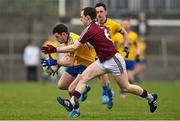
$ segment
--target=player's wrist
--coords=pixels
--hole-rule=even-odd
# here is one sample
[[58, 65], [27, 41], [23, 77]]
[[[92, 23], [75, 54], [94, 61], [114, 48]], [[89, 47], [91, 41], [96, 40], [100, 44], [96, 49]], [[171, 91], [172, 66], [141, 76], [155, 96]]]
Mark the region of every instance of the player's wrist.
[[126, 52], [128, 52], [128, 47], [126, 45], [124, 48], [125, 53]]
[[54, 60], [54, 65], [58, 65], [57, 60]]

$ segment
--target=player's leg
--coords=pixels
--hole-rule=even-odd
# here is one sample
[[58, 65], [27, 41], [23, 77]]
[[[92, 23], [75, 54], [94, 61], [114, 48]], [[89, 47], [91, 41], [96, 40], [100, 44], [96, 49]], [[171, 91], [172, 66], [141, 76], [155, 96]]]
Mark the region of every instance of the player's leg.
[[128, 79], [130, 83], [133, 83], [134, 79], [135, 69], [135, 61], [133, 60], [125, 60], [126, 64], [126, 68], [128, 76]]
[[139, 62], [136, 62], [135, 67], [135, 74], [134, 81], [139, 82], [141, 81], [139, 74], [140, 74], [140, 68], [139, 64], [140, 66]]
[[[77, 84], [78, 83], [74, 81], [75, 78], [79, 72], [78, 73], [78, 69], [76, 69], [76, 66], [74, 66], [66, 68], [66, 71], [62, 74], [61, 78], [58, 83], [58, 87], [61, 89], [63, 89], [68, 90], [70, 97], [71, 97], [73, 90], [74, 88], [75, 90], [75, 88]], [[70, 113], [68, 114], [72, 117], [75, 116], [76, 116], [76, 117], [80, 115], [79, 111], [78, 110], [79, 106], [77, 106], [79, 105], [75, 106], [76, 110], [73, 109], [73, 111], [69, 110], [69, 108], [66, 108], [66, 110]], [[65, 100], [63, 101], [60, 96], [57, 96], [57, 102], [62, 105], [64, 105], [68, 102]], [[73, 88], [72, 91], [71, 90], [69, 91], [70, 86]], [[73, 113], [73, 116], [72, 115]]]
[[[135, 62], [132, 60], [125, 60], [126, 64], [126, 68], [128, 77], [128, 81], [131, 83], [133, 83], [134, 79], [135, 69]], [[120, 95], [123, 99], [124, 98], [126, 97], [125, 92], [122, 88], [120, 91]]]
[[63, 73], [61, 76], [60, 80], [58, 82], [58, 88], [64, 90], [68, 90], [69, 85], [72, 83], [75, 78], [75, 73], [73, 67], [69, 67], [65, 69], [67, 70], [64, 72]]
[[69, 85], [72, 83], [75, 78], [73, 76], [66, 72], [64, 72], [61, 76], [60, 80], [58, 81], [58, 85], [57, 85], [59, 89], [64, 90], [68, 90]]
[[100, 76], [99, 79], [101, 80], [102, 86], [102, 103], [105, 104], [109, 101], [108, 93], [109, 83], [109, 79], [108, 74], [104, 74]]
[[[71, 98], [73, 91], [74, 93], [74, 90], [77, 85], [78, 81], [74, 80], [75, 78], [76, 77], [84, 71], [86, 67], [85, 67], [81, 65], [77, 65], [77, 66], [68, 67], [66, 70], [66, 73], [65, 73], [67, 77], [68, 78], [65, 77], [66, 80], [67, 78], [73, 80], [69, 83], [69, 80], [67, 80], [68, 84], [67, 87], [68, 85], [68, 91]], [[80, 115], [79, 110], [79, 105], [77, 105], [73, 107], [73, 111], [69, 112], [69, 116], [72, 117], [76, 117]], [[57, 100], [59, 104], [63, 104], [64, 106], [65, 102], [66, 101], [62, 101], [60, 95], [59, 97], [58, 95]], [[62, 80], [59, 81], [63, 81], [59, 83], [62, 85], [62, 82], [65, 86], [66, 85], [66, 81]], [[64, 75], [62, 78], [64, 79]]]
[[140, 80], [144, 80], [144, 76], [145, 68], [145, 63], [140, 63], [139, 65], [138, 63], [139, 69], [139, 75], [138, 73]]
[[134, 70], [129, 70], [127, 71], [128, 77], [128, 81], [131, 83], [133, 83], [134, 79], [134, 73], [135, 75]]
[[138, 60], [140, 61], [136, 62], [135, 71], [135, 80], [136, 82], [140, 82], [144, 80], [144, 76], [145, 68], [146, 64], [145, 66], [146, 61], [144, 60]]
[[[70, 113], [69, 111], [69, 117], [76, 117], [80, 116], [80, 112], [79, 105], [78, 102], [74, 107], [73, 105], [73, 109]], [[71, 94], [71, 97], [77, 85], [79, 80], [75, 80], [69, 85], [68, 92], [69, 90], [69, 94]], [[78, 74], [77, 79], [78, 77], [78, 76], [81, 74]]]
[[157, 94], [153, 94], [148, 92], [139, 86], [137, 85], [130, 84], [128, 80], [128, 77], [125, 66], [125, 63], [120, 54], [116, 54], [114, 58], [113, 57], [114, 61], [114, 64], [112, 61], [110, 62], [109, 63], [112, 63], [108, 65], [108, 63], [107, 64], [108, 69], [111, 71], [115, 79], [119, 86], [125, 90], [125, 91], [133, 94], [138, 95], [142, 97], [147, 99], [150, 106], [150, 111], [153, 112], [156, 110], [157, 106]]
[[[134, 79], [134, 71], [132, 70], [127, 70], [128, 80], [130, 83], [133, 83]], [[125, 92], [122, 88], [120, 91], [120, 94], [121, 98], [125, 98], [126, 97]]]
[[74, 106], [78, 104], [79, 104], [79, 99], [81, 95], [84, 91], [86, 84], [86, 83], [95, 77], [105, 73], [105, 70], [101, 67], [102, 66], [98, 64], [101, 62], [96, 62], [99, 61], [100, 60], [96, 60], [97, 61], [88, 66], [83, 73], [76, 78], [75, 81], [78, 81], [77, 87], [76, 88], [73, 94], [73, 95], [70, 100], [68, 100], [61, 98], [62, 105], [67, 109], [65, 110], [72, 111]]
[[99, 60], [96, 60], [96, 61], [86, 68], [84, 72], [78, 77], [80, 78], [77, 78], [79, 81], [77, 86], [75, 90], [82, 94], [82, 93], [85, 88], [86, 83], [92, 79], [96, 77], [106, 73], [104, 69], [100, 63]]
[[126, 71], [121, 75], [119, 76], [114, 76], [119, 86], [125, 90], [125, 91], [133, 94], [138, 95], [142, 97], [147, 99], [150, 106], [150, 111], [153, 112], [156, 110], [157, 106], [157, 95], [155, 94], [150, 93], [145, 90], [139, 86], [138, 85], [130, 84], [128, 81], [128, 79]]
[[[79, 105], [78, 102], [73, 108], [73, 110], [69, 113], [69, 117], [76, 117], [80, 116], [80, 112]], [[81, 101], [85, 101], [87, 98], [87, 94], [90, 90], [91, 89], [89, 85], [86, 85], [85, 89], [80, 98]], [[68, 89], [69, 93], [72, 94], [73, 94], [74, 91], [78, 83], [78, 80], [74, 80], [70, 85]], [[78, 72], [79, 73], [77, 77], [77, 79], [79, 75], [84, 71], [86, 67], [82, 66], [77, 66], [76, 69]]]
[[108, 74], [104, 74], [99, 77], [102, 83], [102, 103], [105, 104], [106, 104], [107, 108], [110, 109], [112, 108], [113, 104], [112, 100], [113, 102], [113, 92], [109, 86], [110, 81], [109, 80]]
[[[85, 89], [80, 98], [80, 99], [82, 102], [86, 100], [87, 99], [87, 95], [88, 93], [91, 89], [91, 87], [87, 84], [86, 83]], [[82, 72], [87, 68], [84, 66], [80, 66], [78, 67], [79, 73], [80, 74], [84, 73]]]

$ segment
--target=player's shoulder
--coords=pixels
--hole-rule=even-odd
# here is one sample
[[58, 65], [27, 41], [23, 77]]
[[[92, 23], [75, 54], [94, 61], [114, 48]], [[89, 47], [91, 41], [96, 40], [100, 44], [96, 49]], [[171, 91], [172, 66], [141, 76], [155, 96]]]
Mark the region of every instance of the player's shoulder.
[[110, 23], [115, 25], [119, 25], [121, 24], [116, 21], [110, 18], [107, 18], [107, 23]]
[[106, 24], [111, 26], [113, 28], [119, 31], [119, 30], [123, 28], [121, 24], [114, 20], [109, 18], [107, 18], [107, 20]]
[[79, 35], [72, 32], [70, 32], [70, 36], [73, 40], [77, 40], [79, 37]]
[[70, 31], [70, 36], [73, 37], [79, 37], [79, 35], [75, 33], [71, 32]]
[[118, 32], [112, 36], [112, 40], [115, 41], [115, 40], [119, 41], [123, 40], [123, 35], [120, 33]]
[[123, 35], [121, 33], [117, 32], [117, 34], [116, 32], [112, 38], [115, 37], [115, 38], [119, 38], [119, 37], [123, 38]]
[[53, 40], [45, 40], [45, 43], [44, 41], [43, 46], [49, 45], [53, 45], [53, 46], [57, 47], [61, 44], [57, 41]]
[[130, 31], [130, 34], [133, 36], [138, 37], [138, 34], [136, 32], [132, 31]]

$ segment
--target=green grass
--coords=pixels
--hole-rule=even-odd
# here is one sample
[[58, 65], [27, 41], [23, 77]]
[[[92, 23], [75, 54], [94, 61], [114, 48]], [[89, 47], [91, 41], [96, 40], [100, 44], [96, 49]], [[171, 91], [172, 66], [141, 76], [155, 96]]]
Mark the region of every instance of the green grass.
[[[127, 93], [127, 99], [121, 99], [118, 92], [119, 90], [117, 86], [114, 82], [111, 82], [111, 86], [115, 92], [114, 106], [112, 110], [108, 110], [105, 105], [101, 104], [101, 87], [99, 81], [95, 81], [90, 83], [92, 88], [91, 92], [89, 93], [87, 101], [80, 104], [81, 106], [81, 116], [74, 119], [82, 120], [89, 119], [98, 120], [102, 119], [107, 120], [121, 120], [125, 119], [130, 120], [135, 119], [140, 120], [152, 120], [156, 119], [161, 120], [167, 119], [171, 120], [175, 120], [180, 119], [180, 82], [164, 82], [160, 81], [146, 82], [139, 84], [144, 88], [158, 93], [159, 98], [158, 99], [158, 108], [156, 112], [152, 113], [149, 112], [149, 108], [146, 100], [136, 96]], [[60, 95], [64, 97], [68, 97], [67, 91], [59, 91], [56, 86], [49, 84], [44, 85], [40, 83], [0, 83], [0, 120], [10, 120], [15, 119], [30, 120], [68, 120], [72, 119], [67, 116], [67, 113], [64, 108], [58, 105], [56, 101], [56, 96]]]

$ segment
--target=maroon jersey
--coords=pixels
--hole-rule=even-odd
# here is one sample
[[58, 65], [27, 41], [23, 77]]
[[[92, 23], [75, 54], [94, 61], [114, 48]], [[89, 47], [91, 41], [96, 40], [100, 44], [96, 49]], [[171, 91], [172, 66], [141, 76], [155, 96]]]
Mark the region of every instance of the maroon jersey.
[[97, 25], [95, 21], [92, 21], [90, 25], [87, 27], [86, 28], [82, 33], [79, 39], [80, 42], [83, 43], [89, 42], [95, 49], [97, 55], [100, 61], [103, 62], [109, 59], [114, 56], [115, 53], [117, 53], [117, 51], [114, 46], [111, 40], [108, 32], [106, 28], [101, 26]]

